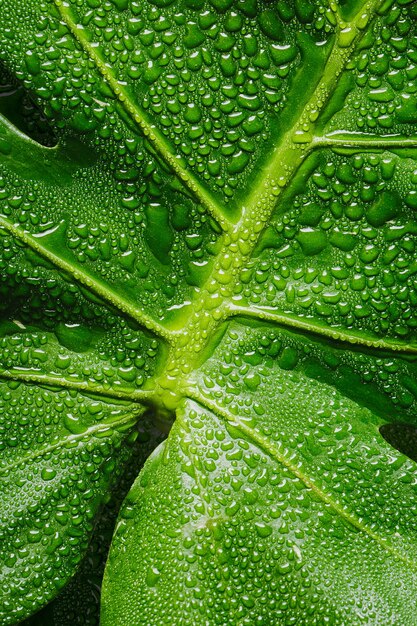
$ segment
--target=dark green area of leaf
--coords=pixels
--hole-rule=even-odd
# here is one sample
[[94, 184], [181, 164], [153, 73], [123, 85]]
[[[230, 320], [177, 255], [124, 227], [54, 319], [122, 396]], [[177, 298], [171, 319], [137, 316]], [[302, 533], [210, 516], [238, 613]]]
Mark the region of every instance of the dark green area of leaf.
[[[45, 147], [51, 147], [56, 145], [56, 139], [51, 125], [47, 120], [39, 106], [35, 104], [33, 99], [27, 90], [17, 81], [15, 77], [6, 67], [4, 63], [0, 62], [0, 113], [25, 134]], [[0, 154], [2, 151], [2, 144], [0, 142]], [[3, 150], [7, 147], [3, 145]]]
[[109, 502], [103, 506], [96, 524], [93, 537], [91, 541], [86, 554], [75, 576], [53, 602], [32, 617], [20, 624], [23, 626], [99, 626], [100, 620], [100, 595], [103, 573], [116, 521], [120, 507], [134, 480], [140, 471], [146, 459], [153, 450], [161, 442], [163, 435], [155, 428], [152, 417], [148, 416], [139, 427], [139, 435], [124, 473], [109, 495]]
[[384, 425], [380, 427], [380, 432], [386, 441], [397, 450], [414, 461], [417, 461], [417, 427], [406, 423], [396, 422]]

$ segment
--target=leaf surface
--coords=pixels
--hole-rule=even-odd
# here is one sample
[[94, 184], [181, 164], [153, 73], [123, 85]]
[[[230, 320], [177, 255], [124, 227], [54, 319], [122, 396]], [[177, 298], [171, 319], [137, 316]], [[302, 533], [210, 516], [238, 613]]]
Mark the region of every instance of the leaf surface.
[[120, 506], [147, 457], [161, 440], [161, 436], [150, 421], [146, 417], [140, 421], [138, 438], [131, 450], [127, 466], [121, 477], [113, 487], [110, 500], [102, 509], [98, 522], [95, 526], [93, 536], [85, 556], [75, 575], [54, 601], [50, 602], [46, 607], [24, 622], [22, 626], [92, 626], [99, 626], [100, 602], [100, 590], [103, 572], [116, 520]]
[[[177, 419], [163, 448], [150, 460], [132, 489], [120, 518], [105, 580], [103, 623], [109, 626], [168, 622], [247, 623], [322, 623], [391, 623], [414, 624], [415, 530], [416, 355], [416, 210], [417, 205], [415, 65], [417, 56], [415, 3], [390, 0], [323, 2], [204, 1], [68, 0], [4, 2], [0, 8], [1, 59], [39, 109], [29, 125], [16, 110], [17, 95], [9, 92], [0, 107], [1, 350], [0, 367], [4, 427], [5, 506], [7, 599], [0, 624], [14, 624], [52, 598], [81, 561], [98, 510], [130, 455], [122, 442], [135, 436], [136, 424], [149, 409], [160, 426]], [[40, 522], [72, 502], [82, 533], [72, 540], [73, 520], [57, 534], [63, 557]], [[50, 575], [59, 553], [60, 580]], [[18, 567], [7, 565], [17, 550]], [[28, 516], [21, 507], [31, 501]]]
[[[212, 374], [197, 401], [191, 400], [181, 409], [170, 436], [170, 446], [164, 444], [148, 462], [126, 500], [116, 530], [104, 584], [103, 624], [209, 623], [214, 624], [288, 623], [288, 614], [296, 624], [412, 623], [416, 605], [415, 594], [407, 592], [416, 584], [416, 500], [414, 463], [394, 451], [379, 435], [380, 419], [326, 385], [307, 379], [302, 371], [282, 371], [277, 363], [247, 367], [237, 358], [230, 363], [248, 384], [230, 383], [239, 393], [238, 402], [224, 405], [221, 399], [213, 400], [213, 384], [221, 379], [233, 380], [232, 371], [226, 378], [217, 373], [224, 359], [207, 362]], [[237, 326], [231, 330], [225, 348], [240, 342], [255, 346], [261, 338]], [[277, 333], [269, 330], [270, 343], [277, 342]], [[397, 505], [407, 501], [406, 509]]]

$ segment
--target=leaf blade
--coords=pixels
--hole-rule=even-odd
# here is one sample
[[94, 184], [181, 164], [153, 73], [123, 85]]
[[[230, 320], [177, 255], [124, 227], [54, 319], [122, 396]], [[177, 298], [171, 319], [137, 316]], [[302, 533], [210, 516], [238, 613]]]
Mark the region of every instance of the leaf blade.
[[[405, 545], [413, 553], [412, 522], [391, 499], [397, 488], [410, 504], [415, 495], [402, 484], [413, 478], [415, 467], [393, 455], [404, 470], [396, 487], [387, 448], [376, 428], [385, 421], [404, 419], [414, 433], [416, 397], [415, 342], [415, 205], [414, 97], [409, 93], [413, 71], [396, 53], [408, 44], [407, 57], [413, 60], [413, 3], [365, 1], [326, 6], [319, 2], [281, 2], [276, 6], [213, 1], [204, 15], [198, 2], [186, 2], [177, 9], [159, 3], [109, 2], [105, 14], [97, 3], [50, 2], [44, 5], [28, 0], [17, 7], [4, 0], [2, 41], [9, 65], [25, 79], [57, 129], [59, 157], [75, 165], [61, 180], [55, 176], [39, 181], [39, 167], [33, 162], [33, 177], [17, 151], [31, 143], [5, 123], [6, 139], [14, 136], [12, 151], [3, 158], [1, 204], [15, 238], [4, 228], [3, 291], [9, 295], [14, 286], [30, 302], [4, 305], [6, 341], [2, 343], [5, 376], [40, 384], [58, 382], [55, 357], [73, 360], [72, 375], [60, 377], [63, 390], [96, 391], [102, 397], [152, 401], [162, 417], [178, 410], [179, 419], [167, 446], [176, 449], [184, 467], [167, 460], [172, 476], [159, 464], [154, 473], [182, 484], [187, 470], [197, 477], [180, 445], [195, 441], [215, 423], [240, 450], [251, 450], [247, 460], [231, 468], [248, 478], [259, 460], [289, 474], [310, 502], [309, 514], [320, 517], [318, 523], [298, 517], [292, 529], [314, 526], [314, 551], [305, 550], [310, 566], [332, 582], [336, 600], [325, 598], [323, 612], [331, 619], [391, 619], [398, 607], [403, 622], [412, 615], [413, 561], [401, 584]], [[300, 399], [310, 392], [312, 405], [338, 400], [343, 420], [317, 426], [319, 443], [309, 440], [305, 450], [296, 442], [308, 429], [294, 409], [294, 386]], [[64, 225], [54, 268], [31, 247], [22, 248], [22, 232], [28, 242], [60, 224]], [[215, 447], [207, 442], [194, 462], [202, 488], [210, 474]], [[372, 500], [373, 466], [387, 459], [387, 483], [393, 487], [383, 504], [384, 484]], [[39, 338], [36, 328], [12, 335], [33, 316], [46, 333], [47, 349], [30, 351]], [[82, 137], [79, 148], [94, 154], [82, 164], [72, 158], [69, 140], [74, 133]], [[353, 538], [347, 549], [352, 571], [340, 557], [334, 567], [327, 554], [342, 548], [348, 535]], [[390, 599], [382, 575], [384, 568], [400, 581], [400, 591]], [[112, 292], [122, 312], [154, 332], [157, 340], [112, 310]], [[242, 588], [233, 587], [231, 604], [242, 602], [234, 618], [246, 619]], [[359, 579], [369, 605], [365, 617], [352, 590]], [[362, 546], [377, 563], [375, 576], [355, 554]], [[344, 468], [338, 455], [342, 439], [354, 446]], [[353, 504], [344, 475], [358, 480], [358, 502]], [[138, 498], [156, 509], [158, 485]], [[184, 408], [184, 397], [204, 419], [203, 427]], [[101, 338], [86, 349], [88, 332], [95, 336], [97, 319]], [[198, 495], [195, 522], [209, 504]], [[263, 529], [253, 525], [248, 533], [261, 543]], [[69, 253], [75, 258], [68, 281], [64, 266]], [[337, 518], [335, 538], [322, 518]], [[253, 335], [256, 346], [245, 348], [244, 333]], [[74, 266], [82, 268], [83, 280], [75, 284]], [[292, 565], [302, 553], [299, 547], [287, 557]], [[162, 542], [168, 552], [173, 543], [167, 530]], [[302, 401], [301, 418], [315, 420]], [[227, 470], [218, 479], [225, 489], [231, 474]], [[274, 533], [275, 548], [283, 555], [280, 534]], [[156, 552], [141, 515], [142, 533]], [[275, 581], [286, 581], [286, 571], [275, 571]], [[301, 601], [295, 617], [307, 621]], [[317, 543], [321, 532], [327, 539], [327, 551]], [[172, 589], [153, 615], [167, 607]], [[277, 398], [275, 386], [283, 385], [285, 398]], [[368, 590], [375, 589], [375, 616]], [[96, 293], [84, 288], [92, 276]], [[41, 147], [30, 158], [49, 154]], [[184, 503], [180, 497], [174, 508], [181, 512]], [[298, 590], [295, 574], [288, 588]], [[15, 29], [14, 40], [8, 36], [8, 25]], [[211, 532], [211, 517], [202, 527]], [[395, 117], [392, 134], [385, 132]], [[278, 336], [286, 348], [277, 350]]]
[[[14, 383], [3, 384], [1, 386], [3, 444], [7, 451], [7, 458], [3, 455], [0, 470], [2, 485], [1, 517], [2, 521], [2, 604], [0, 619], [2, 625], [13, 624], [24, 618], [55, 596], [76, 570], [87, 547], [95, 516], [105, 499], [112, 483], [129, 456], [129, 437], [133, 438], [132, 428], [138, 416], [138, 407], [133, 411], [129, 405], [113, 405], [89, 399], [87, 395], [80, 398], [66, 391], [52, 392]], [[26, 411], [18, 411], [23, 402]]]
[[[300, 475], [296, 459], [288, 459], [288, 452], [276, 454], [269, 443], [263, 450], [258, 437], [249, 436], [238, 416], [234, 415], [231, 428], [201, 405], [191, 401], [183, 414], [186, 424], [177, 422], [165, 449], [151, 459], [129, 495], [120, 516], [105, 575], [102, 617], [103, 624], [158, 624], [162, 620], [175, 624], [196, 622], [234, 624], [256, 620], [261, 623], [293, 621], [314, 624], [326, 619], [336, 624], [367, 624], [370, 620], [382, 624], [397, 619], [412, 625], [415, 608], [415, 599], [404, 592], [403, 584], [412, 586], [416, 576], [416, 560], [409, 556], [410, 544], [415, 557], [416, 549], [414, 540], [394, 548], [376, 531], [351, 517], [320, 489], [301, 475], [302, 486], [295, 476]], [[227, 442], [227, 453], [222, 452], [220, 441]], [[332, 592], [328, 594], [326, 582], [330, 579]], [[398, 594], [393, 591], [393, 580], [399, 586]], [[365, 454], [361, 461], [372, 462]]]

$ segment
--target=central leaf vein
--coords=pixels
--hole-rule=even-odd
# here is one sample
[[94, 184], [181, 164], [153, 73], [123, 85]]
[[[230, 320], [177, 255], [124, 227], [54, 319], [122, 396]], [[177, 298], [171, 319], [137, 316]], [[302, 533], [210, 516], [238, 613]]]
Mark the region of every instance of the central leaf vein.
[[[241, 274], [272, 214], [282, 203], [285, 198], [283, 192], [291, 183], [304, 161], [316, 148], [338, 145], [357, 145], [360, 139], [333, 133], [327, 137], [315, 137], [315, 132], [321, 113], [330, 101], [339, 80], [381, 3], [377, 0], [368, 0], [348, 24], [336, 19], [337, 30], [332, 49], [325, 61], [321, 77], [306, 95], [304, 106], [297, 120], [276, 146], [269, 160], [262, 169], [241, 210], [239, 221], [233, 225], [225, 220], [222, 209], [191, 174], [186, 172], [163, 136], [146, 117], [114, 75], [108, 64], [101, 58], [97, 46], [91, 43], [84, 28], [73, 20], [70, 2], [54, 1], [63, 20], [81, 47], [109, 85], [125, 109], [181, 180], [193, 190], [197, 200], [207, 207], [225, 230], [220, 236], [222, 251], [213, 260], [211, 272], [205, 282], [196, 289], [187, 313], [182, 313], [180, 323], [169, 328], [151, 318], [105, 282], [93, 276], [86, 270], [52, 252], [37, 239], [4, 217], [0, 217], [0, 225], [18, 239], [108, 303], [167, 341], [170, 347], [162, 373], [146, 391], [157, 389], [157, 398], [172, 409], [176, 407], [189, 374], [201, 359], [201, 355], [221, 324], [230, 317], [240, 314], [278, 323], [304, 331], [315, 332], [335, 339], [377, 348], [415, 353], [415, 346], [408, 347], [380, 339], [374, 339], [347, 331], [321, 327], [301, 319], [262, 309], [241, 307], [232, 301]], [[397, 148], [398, 138], [368, 138], [366, 145], [379, 148], [386, 144]], [[409, 147], [411, 139], [401, 146]]]
[[[176, 407], [189, 374], [199, 361], [204, 350], [218, 328], [231, 314], [230, 306], [236, 285], [240, 281], [241, 272], [251, 255], [273, 212], [282, 200], [282, 192], [288, 187], [304, 161], [315, 147], [313, 141], [315, 128], [322, 112], [333, 94], [340, 78], [380, 3], [375, 0], [369, 0], [353, 19], [340, 30], [325, 64], [321, 79], [313, 88], [313, 93], [307, 95], [306, 103], [300, 116], [275, 148], [269, 161], [260, 172], [258, 180], [242, 208], [240, 219], [229, 232], [222, 234], [223, 250], [213, 262], [212, 270], [205, 283], [196, 292], [194, 303], [187, 316], [183, 315], [181, 328], [177, 333], [177, 341], [172, 345], [164, 372], [157, 382], [161, 402], [172, 409]], [[310, 117], [314, 110], [314, 123]], [[300, 327], [297, 319], [294, 327]]]

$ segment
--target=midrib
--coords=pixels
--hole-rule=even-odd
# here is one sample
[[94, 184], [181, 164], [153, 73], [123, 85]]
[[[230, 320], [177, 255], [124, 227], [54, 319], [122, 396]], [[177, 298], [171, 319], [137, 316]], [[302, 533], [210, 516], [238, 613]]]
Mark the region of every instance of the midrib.
[[[188, 377], [202, 359], [202, 354], [210, 344], [219, 325], [236, 314], [231, 304], [231, 299], [240, 280], [240, 273], [251, 256], [258, 241], [273, 212], [279, 205], [284, 192], [305, 160], [321, 143], [317, 141], [315, 130], [321, 113], [327, 104], [345, 67], [374, 13], [380, 4], [380, 0], [369, 0], [349, 24], [341, 24], [331, 52], [323, 69], [322, 77], [308, 98], [300, 116], [275, 148], [269, 160], [261, 171], [252, 191], [241, 208], [239, 221], [235, 224], [228, 222], [221, 213], [221, 209], [196, 181], [186, 180], [181, 166], [164, 144], [159, 146], [159, 152], [184, 183], [193, 187], [197, 199], [216, 217], [223, 229], [221, 237], [222, 251], [214, 260], [212, 270], [204, 284], [197, 289], [189, 312], [183, 315], [175, 327], [168, 328], [155, 321], [106, 286], [64, 260], [57, 258], [32, 237], [6, 220], [1, 225], [39, 253], [111, 304], [165, 340], [170, 346], [161, 375], [148, 383], [144, 390], [148, 394], [156, 390], [156, 400], [172, 411], [186, 392]], [[120, 86], [86, 38], [82, 30], [71, 18], [68, 4], [55, 0], [57, 7], [70, 30], [114, 90], [116, 97], [120, 96]], [[135, 105], [130, 106], [128, 97], [123, 93], [121, 100], [127, 112], [140, 127], [149, 123], [144, 120], [137, 121]], [[155, 135], [152, 139], [158, 142], [160, 137]]]
[[371, 0], [358, 13], [351, 23], [345, 25], [336, 38], [333, 48], [326, 62], [321, 79], [306, 103], [300, 116], [275, 149], [269, 161], [263, 169], [253, 190], [240, 212], [240, 220], [221, 235], [221, 252], [215, 259], [211, 273], [204, 284], [197, 291], [188, 314], [183, 315], [181, 327], [176, 330], [163, 372], [156, 382], [156, 396], [158, 401], [170, 411], [174, 411], [183, 397], [187, 394], [187, 382], [191, 373], [197, 366], [202, 354], [210, 344], [218, 327], [230, 317], [231, 311], [228, 306], [240, 280], [240, 274], [253, 251], [274, 210], [279, 207], [280, 197], [291, 182], [302, 164], [314, 148], [314, 129], [320, 119], [320, 114], [327, 104], [346, 65], [379, 3]]

